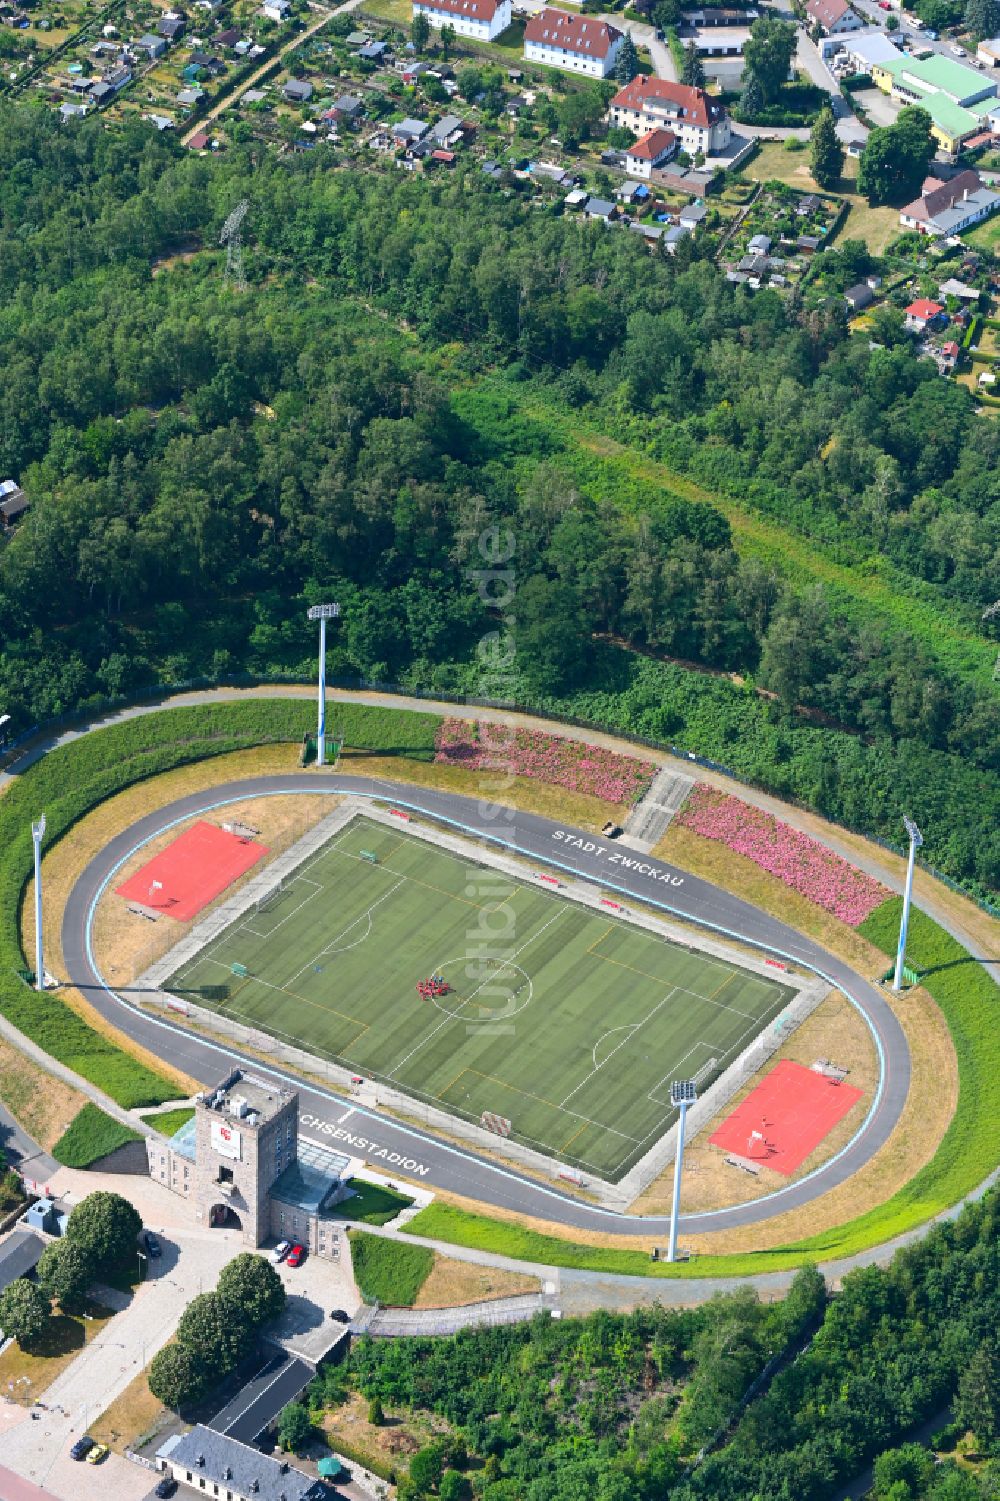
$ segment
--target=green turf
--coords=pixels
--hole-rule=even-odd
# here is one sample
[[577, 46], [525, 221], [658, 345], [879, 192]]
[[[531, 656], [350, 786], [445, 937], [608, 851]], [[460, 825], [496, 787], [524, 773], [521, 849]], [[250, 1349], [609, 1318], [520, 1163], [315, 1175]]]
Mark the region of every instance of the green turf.
[[[411, 834], [359, 817], [338, 834], [257, 911], [245, 914], [177, 971], [166, 988], [184, 996], [474, 1121], [486, 1110], [513, 1121], [515, 1137], [591, 1173], [616, 1181], [671, 1124], [670, 1079], [695, 1076], [703, 1088], [781, 1011], [793, 993], [785, 986], [577, 905], [561, 896], [460, 858]], [[420, 999], [416, 984], [439, 971], [455, 990], [437, 1002]]]
[[52, 1154], [58, 1162], [73, 1168], [84, 1168], [129, 1142], [142, 1141], [142, 1136], [106, 1114], [95, 1104], [88, 1102], [82, 1108], [52, 1149]]
[[349, 1235], [351, 1246], [352, 1268], [356, 1282], [366, 1301], [388, 1306], [411, 1306], [433, 1267], [434, 1252], [424, 1247], [374, 1236], [360, 1231], [350, 1231]]

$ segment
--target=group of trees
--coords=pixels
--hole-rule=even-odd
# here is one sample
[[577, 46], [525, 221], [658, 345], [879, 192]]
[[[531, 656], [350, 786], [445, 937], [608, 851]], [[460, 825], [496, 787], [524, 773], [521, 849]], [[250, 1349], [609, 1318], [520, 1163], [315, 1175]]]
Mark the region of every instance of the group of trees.
[[[482, 692], [477, 643], [496, 626], [496, 610], [475, 585], [480, 535], [493, 526], [516, 539], [515, 663], [500, 695], [561, 706], [625, 648], [754, 678], [793, 719], [799, 705], [827, 726], [823, 772], [789, 779], [788, 767], [755, 762], [754, 777], [823, 805], [824, 812], [889, 835], [883, 754], [941, 754], [930, 840], [964, 830], [962, 858], [934, 853], [951, 874], [1000, 883], [1000, 849], [989, 798], [966, 791], [970, 769], [986, 775], [1000, 751], [994, 690], [923, 634], [828, 586], [806, 588], [777, 558], [748, 555], [716, 508], [610, 469], [549, 426], [545, 403], [593, 422], [852, 565], [857, 562], [930, 610], [975, 624], [1000, 593], [999, 430], [903, 343], [881, 350], [847, 337], [837, 297], [817, 311], [795, 297], [733, 288], [694, 242], [658, 259], [629, 234], [594, 234], [560, 213], [526, 207], [515, 184], [499, 194], [477, 175], [384, 183], [375, 173], [327, 172], [316, 154], [280, 160], [235, 151], [219, 162], [180, 152], [143, 126], [65, 128], [29, 109], [0, 131], [0, 288], [10, 312], [0, 323], [0, 470], [25, 482], [33, 508], [0, 552], [0, 702], [15, 728], [162, 680], [312, 672], [302, 595], [320, 580], [344, 605], [329, 670], [429, 689]], [[151, 278], [151, 261], [181, 243], [214, 243], [227, 206], [249, 193], [254, 289], [241, 299], [225, 287], [211, 256]], [[609, 722], [707, 746], [695, 724], [626, 716], [612, 703]], [[582, 111], [602, 109], [597, 85], [567, 94]], [[478, 382], [485, 364], [507, 370], [505, 382]], [[48, 605], [52, 579], [59, 579], [59, 622]]]
[[766, 13], [754, 20], [744, 50], [743, 82], [739, 105], [740, 118], [751, 123], [765, 108], [777, 100], [782, 87], [788, 80], [797, 42], [795, 24]]
[[87, 1196], [71, 1213], [64, 1238], [47, 1246], [38, 1263], [36, 1282], [21, 1277], [0, 1293], [0, 1330], [23, 1346], [32, 1344], [43, 1333], [55, 1301], [63, 1312], [74, 1313], [82, 1310], [89, 1288], [102, 1274], [137, 1261], [137, 1238], [142, 1226], [140, 1216], [129, 1202], [117, 1194], [99, 1191]]
[[159, 1351], [149, 1366], [148, 1383], [153, 1395], [175, 1411], [196, 1401], [230, 1374], [252, 1350], [261, 1327], [282, 1313], [286, 1296], [280, 1277], [269, 1260], [250, 1252], [239, 1254], [221, 1270], [215, 1291], [198, 1295], [185, 1309], [178, 1325], [176, 1342]]
[[[831, 1302], [815, 1269], [800, 1271], [784, 1303], [763, 1307], [750, 1292], [718, 1297], [699, 1308], [649, 1309], [555, 1322], [542, 1315], [529, 1325], [469, 1331], [449, 1339], [359, 1342], [351, 1352], [347, 1385], [426, 1431], [428, 1413], [445, 1431], [414, 1455], [398, 1487], [401, 1501], [432, 1495], [488, 1501], [576, 1501], [583, 1495], [606, 1501], [745, 1501], [750, 1496], [775, 1501], [826, 1501], [874, 1460], [878, 1501], [997, 1501], [1000, 1492], [1000, 1195], [996, 1191], [894, 1258], [890, 1267], [852, 1271]], [[950, 1443], [969, 1429], [980, 1456], [996, 1456], [976, 1472], [934, 1460], [921, 1446], [900, 1443], [908, 1431], [950, 1407], [955, 1417]], [[345, 1395], [318, 1382], [310, 1400], [335, 1402]]]

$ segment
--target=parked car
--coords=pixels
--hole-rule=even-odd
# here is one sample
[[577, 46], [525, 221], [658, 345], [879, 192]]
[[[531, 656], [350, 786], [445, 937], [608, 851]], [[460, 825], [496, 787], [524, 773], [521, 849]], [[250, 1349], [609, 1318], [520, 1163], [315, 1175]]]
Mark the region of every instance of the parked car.
[[70, 1450], [70, 1457], [76, 1461], [81, 1461], [85, 1459], [89, 1452], [94, 1446], [95, 1441], [85, 1434], [73, 1444]]
[[934, 41], [939, 40], [939, 33], [932, 29], [926, 27], [925, 32], [927, 39]]
[[270, 1254], [271, 1259], [274, 1264], [280, 1263], [287, 1257], [291, 1247], [291, 1243], [286, 1240], [281, 1240], [273, 1249]]
[[956, 44], [951, 46], [950, 50], [955, 57], [963, 58], [966, 56], [965, 49]]
[[350, 1316], [344, 1309], [332, 1309], [330, 1315], [331, 1319], [342, 1324], [346, 1324], [350, 1322]]
[[286, 1259], [289, 1267], [296, 1268], [300, 1266], [306, 1255], [305, 1247], [300, 1244], [296, 1244], [291, 1247]]
[[158, 1484], [155, 1489], [154, 1494], [158, 1498], [167, 1498], [173, 1496], [177, 1489], [177, 1481], [171, 1476], [165, 1476]]
[[95, 1465], [102, 1462], [109, 1452], [109, 1446], [95, 1442], [85, 1457], [88, 1464]]
[[144, 1233], [144, 1242], [146, 1251], [149, 1257], [154, 1259], [162, 1256], [162, 1249], [161, 1244], [153, 1232], [146, 1230]]

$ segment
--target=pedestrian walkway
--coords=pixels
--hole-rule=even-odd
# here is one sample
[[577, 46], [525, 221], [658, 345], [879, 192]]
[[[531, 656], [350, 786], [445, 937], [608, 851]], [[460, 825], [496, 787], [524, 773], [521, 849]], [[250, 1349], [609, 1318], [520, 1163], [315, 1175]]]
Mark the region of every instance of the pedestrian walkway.
[[695, 783], [694, 778], [669, 766], [663, 766], [656, 775], [647, 793], [632, 811], [625, 825], [625, 833], [620, 842], [643, 853], [649, 853], [667, 831], [674, 817], [683, 805]]

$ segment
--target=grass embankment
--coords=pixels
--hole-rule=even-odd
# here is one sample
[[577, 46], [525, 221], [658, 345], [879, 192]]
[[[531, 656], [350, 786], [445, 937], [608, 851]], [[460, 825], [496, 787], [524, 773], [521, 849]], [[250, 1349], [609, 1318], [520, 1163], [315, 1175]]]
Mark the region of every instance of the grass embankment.
[[401, 1211], [410, 1207], [414, 1201], [411, 1197], [384, 1186], [361, 1179], [353, 1179], [351, 1185], [353, 1192], [351, 1197], [327, 1211], [329, 1217], [382, 1226], [394, 1219]]
[[57, 1161], [68, 1167], [82, 1169], [130, 1142], [143, 1140], [142, 1135], [112, 1118], [92, 1102], [87, 1102], [51, 1150]]
[[[983, 966], [926, 914], [916, 909], [911, 920], [908, 961], [925, 972], [921, 983], [941, 1008], [954, 1040], [959, 1072], [959, 1105], [932, 1160], [886, 1202], [863, 1215], [811, 1237], [768, 1251], [726, 1256], [699, 1256], [690, 1262], [672, 1266], [650, 1262], [645, 1252], [580, 1244], [442, 1204], [432, 1204], [409, 1223], [406, 1233], [544, 1264], [613, 1273], [679, 1277], [724, 1276], [788, 1269], [810, 1261], [845, 1257], [880, 1244], [922, 1224], [952, 1206], [978, 1186], [997, 1165], [1000, 1154], [995, 1124], [1000, 1114], [1000, 988]], [[888, 957], [895, 952], [902, 898], [894, 897], [882, 904], [858, 930]]]
[[195, 1111], [193, 1106], [186, 1106], [166, 1111], [143, 1114], [140, 1118], [165, 1137], [170, 1138], [193, 1118]]
[[[312, 711], [308, 701], [292, 699], [250, 700], [140, 715], [57, 748], [13, 781], [0, 799], [0, 1012], [43, 1050], [105, 1092], [124, 1108], [162, 1104], [178, 1097], [177, 1082], [139, 1059], [111, 1037], [98, 1031], [55, 994], [35, 992], [17, 976], [27, 965], [20, 939], [20, 909], [32, 870], [31, 822], [44, 812], [47, 820], [46, 848], [51, 847], [88, 811], [113, 794], [148, 777], [188, 763], [265, 743], [298, 742], [311, 727]], [[371, 752], [431, 760], [438, 717], [345, 703], [337, 717], [348, 744]]]
[[355, 1280], [366, 1301], [386, 1306], [412, 1306], [434, 1265], [434, 1254], [430, 1249], [368, 1234], [362, 1231], [351, 1231], [350, 1236], [352, 1261]]

